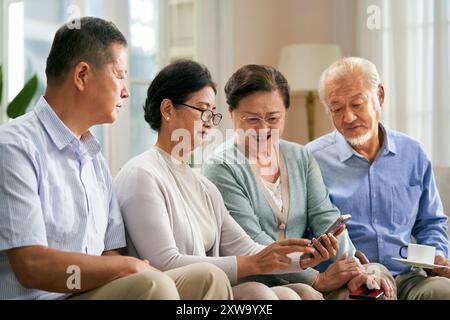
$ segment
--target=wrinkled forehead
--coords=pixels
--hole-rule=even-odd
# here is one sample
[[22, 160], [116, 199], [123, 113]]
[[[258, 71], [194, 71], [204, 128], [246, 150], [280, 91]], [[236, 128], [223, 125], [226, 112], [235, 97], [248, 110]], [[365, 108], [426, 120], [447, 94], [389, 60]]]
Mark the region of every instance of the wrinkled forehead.
[[256, 92], [241, 99], [238, 105], [238, 110], [241, 112], [250, 113], [254, 113], [262, 115], [271, 113], [276, 112], [281, 112], [286, 109], [282, 95], [279, 90], [275, 90], [267, 92], [264, 91]]
[[370, 91], [371, 87], [368, 81], [358, 74], [354, 73], [339, 78], [331, 79], [327, 79], [325, 82], [325, 97], [327, 101], [339, 99], [339, 100], [343, 99], [356, 98], [362, 95], [366, 96]]

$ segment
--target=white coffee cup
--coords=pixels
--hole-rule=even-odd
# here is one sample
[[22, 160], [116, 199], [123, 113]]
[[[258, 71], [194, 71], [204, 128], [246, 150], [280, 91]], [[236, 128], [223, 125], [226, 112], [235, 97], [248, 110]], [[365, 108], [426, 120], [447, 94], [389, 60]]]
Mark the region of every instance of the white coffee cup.
[[[401, 247], [399, 251], [399, 255], [403, 258], [408, 260], [408, 261], [421, 263], [428, 264], [434, 264], [435, 258], [435, 251], [436, 251], [435, 247], [430, 246], [411, 243], [409, 244]], [[408, 252], [407, 257], [406, 257], [402, 255], [402, 251], [404, 248], [408, 248]]]

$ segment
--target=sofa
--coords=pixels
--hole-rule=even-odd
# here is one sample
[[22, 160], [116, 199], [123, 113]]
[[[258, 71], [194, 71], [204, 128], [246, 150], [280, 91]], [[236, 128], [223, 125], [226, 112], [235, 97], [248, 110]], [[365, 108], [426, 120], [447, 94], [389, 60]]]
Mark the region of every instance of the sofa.
[[[450, 167], [443, 167], [437, 166], [433, 168], [434, 174], [441, 199], [443, 203], [444, 211], [450, 219]], [[449, 236], [450, 234], [450, 220], [449, 222]]]

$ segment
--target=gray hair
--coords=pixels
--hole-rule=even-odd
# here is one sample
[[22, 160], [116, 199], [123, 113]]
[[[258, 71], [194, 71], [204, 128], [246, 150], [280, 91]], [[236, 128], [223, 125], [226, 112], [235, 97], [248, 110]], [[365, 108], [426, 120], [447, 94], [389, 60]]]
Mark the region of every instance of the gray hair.
[[[322, 74], [319, 81], [319, 95], [322, 102], [325, 107], [327, 106], [325, 100], [325, 82], [332, 80], [332, 81], [340, 79], [346, 76], [350, 75], [356, 71], [360, 72], [362, 76], [367, 82], [371, 86], [371, 90], [375, 92], [378, 88], [381, 83], [380, 77], [376, 67], [372, 62], [366, 59], [358, 57], [345, 57], [335, 62], [328, 67]], [[328, 111], [328, 108], [325, 109]]]

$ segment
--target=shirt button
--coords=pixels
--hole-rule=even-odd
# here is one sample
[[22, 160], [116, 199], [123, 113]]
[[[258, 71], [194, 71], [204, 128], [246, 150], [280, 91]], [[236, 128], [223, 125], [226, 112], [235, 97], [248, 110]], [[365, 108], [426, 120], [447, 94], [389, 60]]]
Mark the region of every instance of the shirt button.
[[286, 229], [286, 225], [283, 223], [282, 222], [279, 226], [280, 231], [281, 230], [285, 230]]

